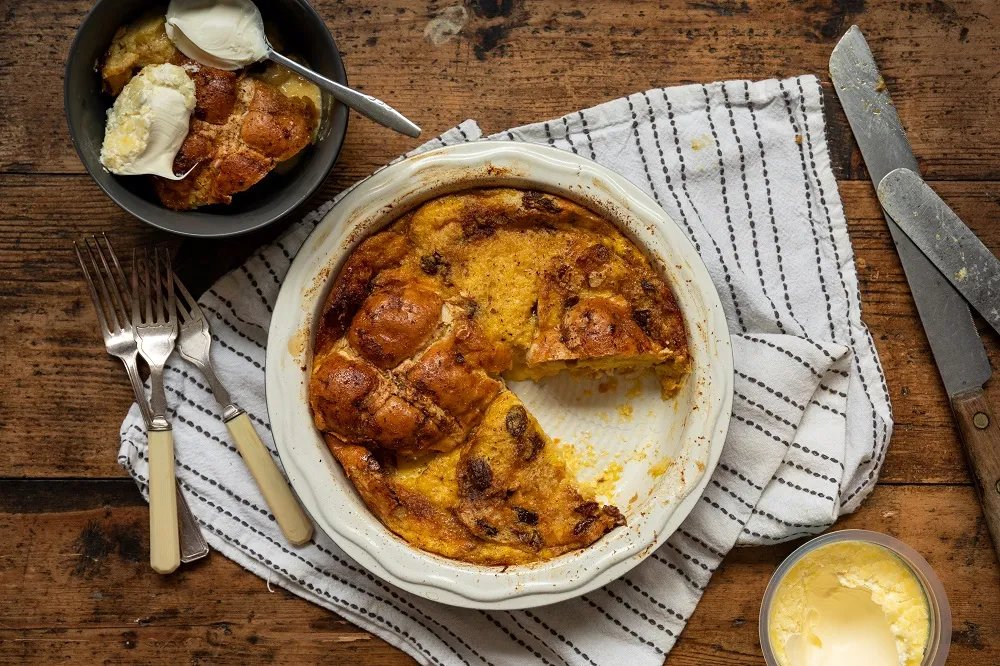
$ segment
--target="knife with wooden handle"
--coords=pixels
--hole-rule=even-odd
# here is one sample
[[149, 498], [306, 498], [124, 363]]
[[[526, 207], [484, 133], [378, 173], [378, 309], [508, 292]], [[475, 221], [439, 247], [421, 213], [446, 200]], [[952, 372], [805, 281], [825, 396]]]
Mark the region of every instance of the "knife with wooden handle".
[[[1000, 262], [957, 215], [918, 174], [901, 167], [886, 174], [878, 185], [877, 194], [884, 209], [907, 236], [994, 329], [1000, 332]], [[994, 408], [1000, 401], [990, 395], [992, 382], [988, 382], [986, 387], [973, 388], [949, 396], [960, 431], [968, 460], [982, 502], [987, 523], [995, 545], [1000, 553], [1000, 420], [1000, 409]]]
[[[887, 210], [885, 217], [939, 372], [952, 405], [972, 474], [980, 491], [984, 511], [994, 544], [1000, 554], [1000, 436], [998, 423], [1000, 395], [990, 396], [1000, 390], [986, 385], [993, 372], [965, 298], [945, 276], [897, 223]], [[917, 164], [883, 77], [860, 30], [853, 25], [836, 46], [830, 60], [831, 78], [876, 189], [889, 173], [902, 168], [917, 173]]]
[[968, 461], [983, 507], [986, 522], [997, 553], [1000, 553], [1000, 419], [1000, 410], [994, 407], [1000, 403], [988, 390], [979, 389], [951, 398], [951, 404], [959, 426]]

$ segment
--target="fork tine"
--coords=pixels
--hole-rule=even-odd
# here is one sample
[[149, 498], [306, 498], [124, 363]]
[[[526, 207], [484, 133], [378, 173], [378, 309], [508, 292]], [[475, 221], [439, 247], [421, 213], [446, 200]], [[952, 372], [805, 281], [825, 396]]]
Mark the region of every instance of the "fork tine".
[[153, 247], [153, 261], [155, 280], [155, 290], [154, 294], [155, 306], [155, 321], [158, 323], [163, 323], [165, 314], [164, 309], [164, 297], [163, 288], [165, 279], [161, 279], [161, 268], [158, 248]]
[[[203, 315], [200, 307], [177, 275], [173, 273], [173, 282], [177, 307], [177, 312], [180, 317], [185, 320], [196, 321], [203, 319]], [[179, 296], [176, 296], [176, 292], [179, 292]]]
[[91, 296], [98, 318], [102, 331], [102, 335], [110, 334], [110, 330], [105, 319], [102, 305], [95, 285], [88, 270], [76, 241], [73, 244], [78, 260], [86, 281], [88, 285]]
[[131, 290], [132, 296], [131, 300], [132, 318], [133, 326], [138, 326], [141, 322], [140, 308], [141, 302], [139, 291], [138, 272], [138, 254], [135, 248], [133, 248], [131, 266]]
[[106, 234], [102, 232], [102, 237], [107, 247], [108, 252], [116, 271], [114, 279], [119, 285], [119, 292], [122, 297], [125, 307], [126, 318], [128, 318], [129, 312], [131, 305], [131, 296], [129, 288], [129, 282], [123, 270]]
[[115, 309], [114, 303], [109, 293], [104, 276], [95, 258], [90, 244], [90, 240], [85, 238], [84, 241], [88, 256], [94, 269], [94, 276], [100, 289], [100, 293], [103, 298], [102, 303], [105, 319], [109, 324], [108, 329], [110, 333], [115, 333], [122, 329], [118, 321], [118, 315]]
[[130, 329], [129, 319], [120, 292], [119, 285], [108, 263], [99, 241], [95, 234], [93, 238], [97, 251], [104, 269], [110, 282], [109, 290], [112, 297], [115, 316], [119, 321], [123, 330]]
[[166, 322], [175, 322], [177, 315], [177, 303], [175, 289], [175, 280], [174, 275], [169, 258], [169, 253], [164, 249], [167, 285]]
[[144, 276], [144, 283], [145, 287], [144, 291], [145, 303], [145, 323], [149, 324], [153, 322], [153, 296], [149, 262], [149, 257], [148, 248], [143, 247], [142, 256], [142, 264]]

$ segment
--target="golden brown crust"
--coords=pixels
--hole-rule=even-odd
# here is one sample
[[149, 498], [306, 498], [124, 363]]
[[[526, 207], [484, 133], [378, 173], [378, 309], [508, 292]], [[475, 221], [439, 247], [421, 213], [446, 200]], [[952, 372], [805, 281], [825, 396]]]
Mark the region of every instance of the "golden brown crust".
[[499, 381], [502, 373], [534, 378], [568, 367], [593, 371], [653, 367], [667, 395], [682, 381], [689, 364], [684, 323], [669, 286], [642, 255], [613, 225], [570, 201], [547, 194], [506, 189], [471, 190], [431, 200], [357, 246], [339, 273], [325, 304], [315, 343], [310, 398], [316, 424], [370, 508], [390, 529], [417, 546], [450, 557], [483, 564], [511, 564], [542, 560], [592, 543], [625, 521], [619, 510], [585, 497], [560, 455], [519, 400]]
[[[229, 204], [234, 194], [245, 191], [265, 177], [279, 162], [292, 156], [308, 145], [318, 121], [318, 114], [312, 102], [303, 98], [288, 99], [272, 87], [252, 78], [232, 78], [232, 73], [201, 67], [195, 80], [198, 105], [187, 136], [174, 162], [174, 173], [191, 173], [178, 182], [155, 176], [154, 185], [162, 203], [169, 208], [184, 210], [217, 203]], [[230, 112], [220, 121], [220, 116], [228, 106]]]
[[244, 143], [261, 154], [278, 162], [289, 159], [310, 144], [314, 132], [319, 122], [319, 111], [311, 100], [301, 97], [288, 98], [271, 85], [256, 80], [255, 92], [241, 127], [241, 137]]
[[413, 246], [405, 235], [393, 232], [383, 232], [367, 238], [351, 254], [337, 277], [324, 305], [323, 312], [315, 343], [316, 353], [322, 353], [347, 331], [356, 313], [370, 292], [373, 280], [379, 273], [399, 264]]
[[580, 239], [570, 250], [566, 261], [548, 270], [542, 278], [539, 292], [537, 333], [528, 352], [529, 363], [538, 364], [555, 361], [655, 354], [664, 349], [683, 357], [688, 356], [682, 316], [669, 287], [633, 248], [625, 247], [616, 253], [607, 241], [594, 242], [589, 239]]
[[237, 72], [222, 70], [201, 65], [192, 60], [185, 58], [183, 63], [186, 67], [189, 76], [195, 84], [196, 102], [193, 117], [204, 122], [215, 125], [224, 125], [232, 113], [238, 100], [237, 87], [240, 77]]
[[467, 430], [478, 424], [486, 408], [502, 388], [502, 384], [487, 373], [496, 375], [510, 363], [509, 352], [501, 346], [494, 344], [483, 336], [477, 325], [467, 320], [460, 320], [448, 336], [428, 349], [405, 374], [406, 381], [421, 393], [426, 395]]
[[560, 326], [561, 340], [573, 358], [592, 358], [617, 355], [625, 356], [654, 351], [654, 347], [647, 336], [632, 319], [630, 309], [625, 305], [609, 298], [591, 297], [582, 299], [565, 310]]
[[212, 160], [204, 171], [195, 176], [196, 185], [202, 182], [207, 186], [205, 190], [196, 190], [197, 195], [185, 203], [190, 206], [198, 207], [215, 203], [230, 203], [234, 194], [245, 191], [265, 177], [275, 165], [274, 161], [252, 150], [237, 150], [237, 152], [221, 155]]
[[422, 349], [440, 322], [443, 301], [437, 293], [415, 283], [409, 284], [394, 282], [380, 288], [369, 296], [353, 319], [347, 337], [351, 347], [367, 360], [383, 370], [393, 368]]
[[[440, 340], [424, 350], [424, 344], [438, 321], [428, 321], [424, 331], [392, 327], [408, 339], [400, 341], [366, 332], [360, 345], [350, 340], [360, 318], [372, 322], [365, 314], [370, 303], [376, 302], [376, 309], [388, 302], [384, 298], [385, 290], [380, 289], [371, 295], [356, 317], [344, 343], [317, 358], [310, 385], [310, 398], [316, 424], [320, 430], [335, 433], [344, 441], [374, 448], [386, 448], [411, 454], [427, 451], [448, 451], [465, 440], [469, 432], [478, 425], [486, 408], [504, 386], [487, 372], [492, 370], [494, 376], [510, 363], [508, 350], [487, 340], [473, 322], [463, 319], [448, 325]], [[405, 363], [389, 354], [419, 343], [421, 355]], [[401, 290], [397, 282], [389, 286]], [[440, 313], [440, 301], [435, 312]]]
[[327, 444], [366, 503], [383, 521], [394, 532], [411, 542], [426, 543], [428, 550], [459, 559], [477, 551], [478, 542], [458, 520], [452, 511], [439, 507], [424, 496], [394, 481], [390, 468], [380, 463], [371, 451], [361, 446], [345, 444], [332, 435], [325, 435]]
[[438, 407], [410, 387], [402, 386], [365, 361], [351, 358], [341, 353], [333, 353], [320, 360], [310, 382], [310, 399], [317, 427], [322, 431], [333, 432], [344, 440], [374, 449], [383, 448], [411, 453], [427, 450], [446, 450], [457, 442], [457, 428], [452, 420]]
[[104, 90], [113, 96], [117, 96], [132, 77], [145, 66], [170, 63], [179, 64], [184, 58], [167, 36], [164, 28], [165, 17], [161, 10], [154, 9], [145, 13], [130, 24], [118, 28], [107, 50], [101, 60], [101, 73]]
[[[604, 506], [582, 497], [573, 478], [529, 416], [520, 435], [511, 435], [507, 424], [510, 411], [524, 408], [513, 394], [506, 390], [491, 404], [468, 446], [448, 455], [450, 467], [432, 467], [424, 474], [433, 485], [433, 492], [423, 492], [412, 485], [398, 466], [395, 456], [346, 442], [328, 433], [324, 439], [367, 505], [389, 529], [416, 546], [445, 556], [482, 565], [510, 565], [548, 559], [590, 544], [626, 521], [614, 506]], [[446, 498], [435, 501], [432, 494]]]
[[618, 509], [584, 499], [564, 464], [554, 456], [551, 446], [533, 418], [513, 395], [507, 391], [491, 405], [480, 428], [473, 435], [458, 464], [458, 483], [461, 497], [456, 511], [459, 521], [483, 541], [503, 544], [530, 552], [563, 552], [590, 544], [611, 529], [625, 522]]

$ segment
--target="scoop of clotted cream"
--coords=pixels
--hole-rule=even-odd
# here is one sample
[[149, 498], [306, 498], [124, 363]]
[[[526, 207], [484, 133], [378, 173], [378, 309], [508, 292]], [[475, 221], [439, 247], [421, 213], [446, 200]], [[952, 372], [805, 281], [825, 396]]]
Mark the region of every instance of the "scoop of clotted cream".
[[153, 174], [174, 180], [184, 178], [173, 173], [174, 159], [189, 131], [189, 121], [196, 102], [194, 83], [182, 67], [170, 64], [146, 66], [127, 83], [108, 112], [104, 138], [100, 159], [102, 164], [113, 173], [121, 175]]
[[249, 0], [171, 0], [168, 6], [165, 26], [167, 35], [184, 55], [205, 65], [226, 70], [236, 70], [266, 58], [268, 50], [262, 18], [255, 4]]
[[791, 567], [780, 583], [770, 607], [769, 634], [771, 646], [779, 663], [783, 666], [916, 666], [921, 663], [929, 637], [929, 607], [920, 582], [909, 567], [893, 553], [878, 545], [859, 541], [847, 541], [823, 546], [807, 554]]

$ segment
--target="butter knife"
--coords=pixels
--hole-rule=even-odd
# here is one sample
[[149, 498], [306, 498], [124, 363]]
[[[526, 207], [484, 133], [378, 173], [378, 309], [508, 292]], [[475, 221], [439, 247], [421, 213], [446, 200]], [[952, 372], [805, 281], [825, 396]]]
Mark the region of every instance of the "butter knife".
[[[1000, 396], [994, 383], [989, 381], [992, 374], [989, 360], [965, 299], [896, 223], [887, 211], [885, 217], [958, 426], [971, 473], [981, 500], [987, 525], [996, 550], [1000, 552], [1000, 409]], [[916, 172], [917, 164], [895, 106], [869, 47], [858, 26], [852, 26], [833, 50], [829, 65], [831, 78], [876, 189], [889, 173], [901, 168]]]
[[1000, 261], [918, 174], [908, 169], [899, 168], [887, 174], [879, 184], [877, 191], [882, 206], [897, 224], [947, 279], [995, 330], [1000, 334]]
[[174, 282], [178, 296], [179, 332], [176, 349], [183, 358], [197, 368], [206, 379], [216, 400], [223, 409], [223, 419], [238, 450], [248, 467], [286, 540], [295, 545], [302, 545], [312, 538], [313, 526], [255, 429], [246, 411], [237, 406], [214, 371], [210, 357], [212, 338], [208, 322], [196, 300], [176, 276]]

